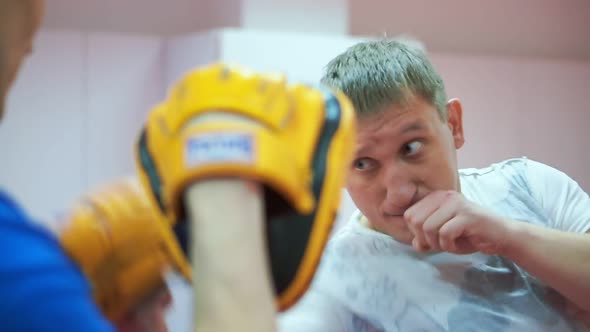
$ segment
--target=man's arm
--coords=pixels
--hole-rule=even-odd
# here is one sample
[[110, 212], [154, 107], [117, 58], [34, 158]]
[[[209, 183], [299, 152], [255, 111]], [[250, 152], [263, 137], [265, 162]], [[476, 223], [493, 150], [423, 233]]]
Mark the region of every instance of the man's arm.
[[590, 311], [590, 236], [586, 234], [576, 234], [547, 228], [523, 222], [514, 222], [512, 235], [503, 253], [504, 256], [512, 260], [530, 273], [554, 288], [564, 296], [585, 311]]
[[[263, 207], [264, 202], [259, 184], [240, 180], [212, 180], [207, 182], [196, 184], [189, 190], [187, 199], [192, 225], [192, 264], [195, 276], [194, 295], [197, 311], [195, 315], [195, 323], [196, 331], [276, 331], [276, 312], [265, 246]], [[342, 332], [353, 331], [353, 321], [351, 312], [329, 297], [311, 288], [295, 306], [278, 316], [279, 332]]]
[[194, 297], [196, 305], [195, 324], [195, 331], [243, 331], [270, 332], [276, 330], [275, 304], [265, 246], [264, 227], [264, 200], [260, 184], [237, 179], [203, 181], [191, 186], [185, 199], [191, 222], [191, 256], [194, 275]]
[[529, 192], [543, 210], [547, 225], [540, 226], [526, 222], [504, 218], [465, 199], [461, 194], [451, 191], [434, 191], [407, 210], [404, 216], [412, 232], [417, 234], [413, 243], [417, 250], [436, 249], [458, 254], [481, 252], [491, 255], [499, 254], [514, 261], [530, 273], [554, 288], [564, 296], [585, 311], [590, 311], [590, 236], [584, 234], [590, 227], [590, 198], [573, 180], [561, 172], [542, 164], [528, 161], [527, 167], [520, 170], [520, 176], [526, 177], [529, 187], [521, 190]]
[[542, 227], [528, 223], [514, 223], [514, 233], [505, 250], [505, 256], [511, 259], [528, 271], [554, 288], [585, 311], [590, 311], [590, 228], [590, 198], [576, 182], [564, 173], [551, 167], [531, 160], [527, 160], [526, 173], [527, 182], [534, 198], [541, 205], [547, 216], [550, 228]]

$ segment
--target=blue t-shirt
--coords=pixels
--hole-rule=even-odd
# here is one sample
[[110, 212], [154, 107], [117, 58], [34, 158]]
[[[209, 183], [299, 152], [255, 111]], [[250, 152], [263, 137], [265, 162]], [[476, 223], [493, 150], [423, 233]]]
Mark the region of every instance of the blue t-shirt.
[[58, 242], [50, 232], [41, 226], [31, 222], [18, 206], [4, 192], [0, 192], [0, 331], [12, 332], [57, 331], [112, 332], [113, 328], [100, 312], [93, 300], [88, 283], [77, 266], [62, 250]]

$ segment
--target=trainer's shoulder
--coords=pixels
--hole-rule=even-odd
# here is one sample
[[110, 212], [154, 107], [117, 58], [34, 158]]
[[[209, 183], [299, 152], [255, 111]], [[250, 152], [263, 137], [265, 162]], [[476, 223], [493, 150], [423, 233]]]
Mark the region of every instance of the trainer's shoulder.
[[20, 222], [27, 218], [23, 211], [20, 207], [7, 193], [0, 189], [0, 227], [4, 225], [9, 222]]
[[[8, 273], [21, 281], [25, 279], [15, 276], [29, 276], [36, 273], [42, 276], [46, 273], [53, 275], [66, 269], [76, 270], [75, 266], [64, 252], [56, 236], [50, 230], [40, 223], [33, 220], [6, 194], [0, 192], [0, 252], [7, 253], [0, 262], [0, 272]], [[57, 265], [61, 268], [56, 269]]]

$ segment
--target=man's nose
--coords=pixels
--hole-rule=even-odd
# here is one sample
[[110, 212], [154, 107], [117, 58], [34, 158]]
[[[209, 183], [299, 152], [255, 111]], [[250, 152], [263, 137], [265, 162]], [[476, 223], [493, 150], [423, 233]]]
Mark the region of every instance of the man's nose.
[[393, 215], [402, 215], [405, 211], [408, 208], [412, 205], [417, 191], [417, 187], [410, 174], [404, 167], [393, 167], [387, 172], [385, 179], [386, 192], [384, 206], [384, 212]]

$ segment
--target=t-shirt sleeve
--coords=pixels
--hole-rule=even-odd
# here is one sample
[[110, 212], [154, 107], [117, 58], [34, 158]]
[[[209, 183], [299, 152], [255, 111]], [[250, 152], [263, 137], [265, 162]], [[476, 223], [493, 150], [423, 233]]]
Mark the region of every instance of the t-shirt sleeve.
[[76, 265], [63, 252], [57, 240], [46, 230], [39, 225], [31, 222], [21, 213], [0, 197], [0, 251], [2, 255], [0, 262], [0, 293], [2, 297], [0, 304], [0, 325], [2, 331], [65, 331], [112, 332], [113, 328], [100, 311], [93, 300], [88, 283]]
[[540, 204], [547, 216], [550, 227], [556, 229], [569, 232], [582, 233], [586, 233], [590, 231], [590, 199], [587, 193], [581, 188], [577, 182], [563, 172], [544, 164], [531, 160], [527, 160], [526, 165], [526, 178], [533, 197]]

